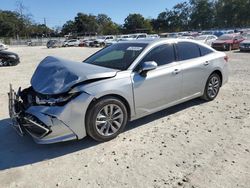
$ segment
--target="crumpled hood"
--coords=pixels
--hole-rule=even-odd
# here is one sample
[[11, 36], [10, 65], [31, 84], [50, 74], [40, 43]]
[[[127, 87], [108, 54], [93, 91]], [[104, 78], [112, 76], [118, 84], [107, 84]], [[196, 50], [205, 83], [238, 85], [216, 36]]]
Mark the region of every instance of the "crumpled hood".
[[33, 75], [31, 80], [31, 84], [34, 90], [39, 93], [44, 94], [51, 95], [63, 93], [68, 92], [74, 85], [90, 80], [107, 78], [114, 77], [118, 70], [106, 68], [85, 63], [74, 62], [72, 61], [66, 60], [59, 58], [48, 56], [39, 64]]

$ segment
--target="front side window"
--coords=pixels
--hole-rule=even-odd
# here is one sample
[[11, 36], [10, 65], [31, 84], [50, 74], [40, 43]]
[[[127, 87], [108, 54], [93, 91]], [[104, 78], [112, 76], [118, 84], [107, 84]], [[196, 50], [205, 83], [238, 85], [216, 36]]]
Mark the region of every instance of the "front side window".
[[174, 48], [172, 44], [166, 44], [156, 47], [152, 50], [143, 58], [141, 62], [154, 61], [156, 62], [158, 66], [166, 65], [167, 64], [171, 63], [175, 61], [175, 55]]
[[195, 58], [200, 57], [200, 51], [198, 45], [194, 43], [188, 42], [180, 42], [177, 44], [178, 54], [179, 60], [181, 61]]
[[139, 55], [145, 48], [148, 45], [145, 43], [118, 43], [105, 48], [99, 51], [85, 60], [84, 63], [87, 63], [91, 64], [108, 68], [116, 69], [121, 70], [126, 70]]

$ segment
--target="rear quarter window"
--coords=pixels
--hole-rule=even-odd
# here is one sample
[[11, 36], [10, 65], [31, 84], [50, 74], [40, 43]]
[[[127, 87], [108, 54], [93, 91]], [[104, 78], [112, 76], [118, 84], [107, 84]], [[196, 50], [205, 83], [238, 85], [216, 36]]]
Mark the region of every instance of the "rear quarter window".
[[203, 46], [199, 45], [201, 56], [203, 56], [213, 53], [213, 50], [210, 49]]
[[195, 58], [200, 57], [200, 50], [197, 44], [190, 42], [178, 42], [177, 45], [178, 57], [180, 61], [191, 59]]

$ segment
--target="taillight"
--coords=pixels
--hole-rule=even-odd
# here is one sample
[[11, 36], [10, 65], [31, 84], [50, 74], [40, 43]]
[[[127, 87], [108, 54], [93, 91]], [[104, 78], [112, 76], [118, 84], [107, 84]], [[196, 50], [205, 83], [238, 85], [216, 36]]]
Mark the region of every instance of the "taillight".
[[229, 59], [229, 57], [227, 56], [225, 56], [224, 59], [227, 63]]

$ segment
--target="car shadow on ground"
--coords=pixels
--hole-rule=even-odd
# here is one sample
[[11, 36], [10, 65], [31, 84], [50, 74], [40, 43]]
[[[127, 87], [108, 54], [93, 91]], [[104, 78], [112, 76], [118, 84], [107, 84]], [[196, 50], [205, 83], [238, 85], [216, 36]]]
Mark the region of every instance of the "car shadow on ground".
[[[47, 145], [39, 145], [34, 142], [31, 137], [27, 135], [21, 138], [10, 125], [10, 119], [4, 119], [0, 121], [0, 170], [18, 167], [43, 161], [55, 158], [95, 146], [100, 143], [95, 141], [89, 137], [87, 137], [79, 141], [73, 141], [55, 144]], [[204, 103], [204, 101], [200, 99], [196, 99], [191, 101], [175, 106], [142, 118], [129, 123], [125, 131], [129, 131], [137, 127], [142, 126], [157, 119], [170, 115], [188, 108], [194, 106]]]

